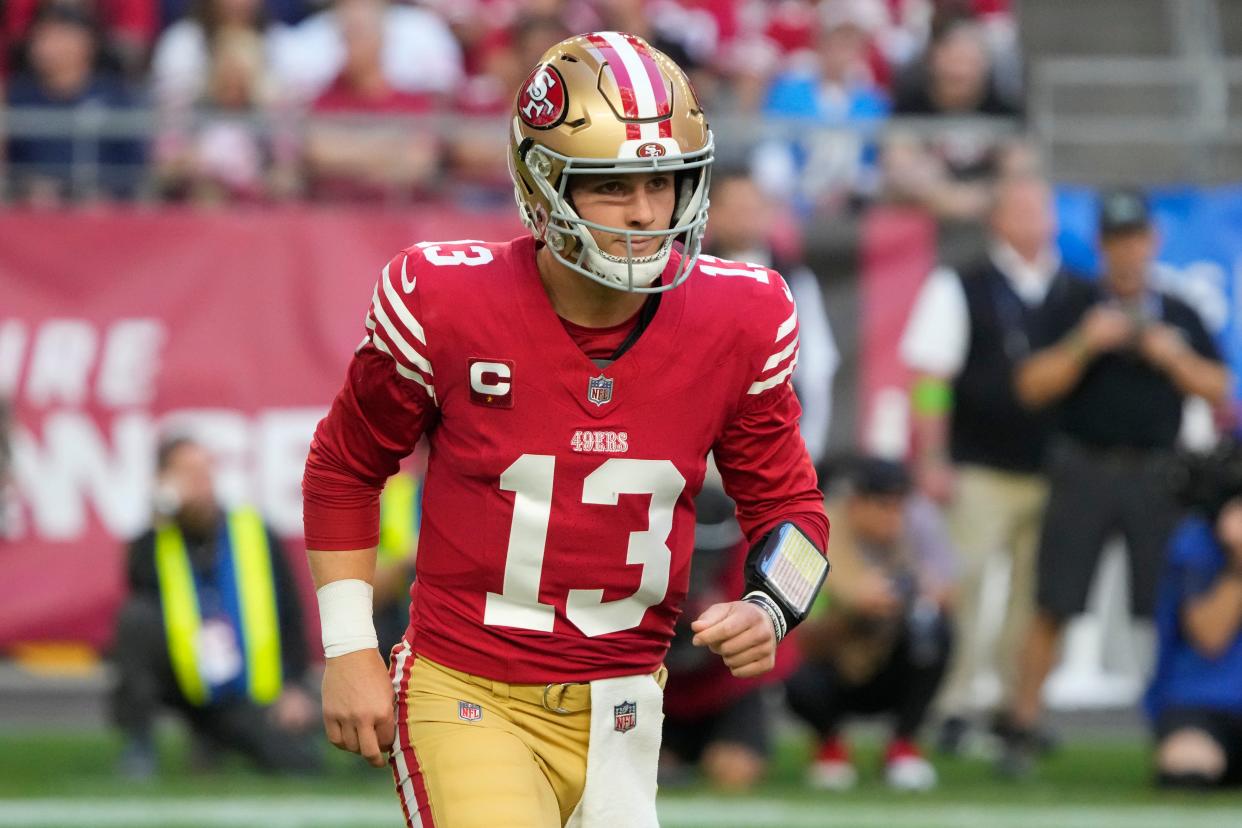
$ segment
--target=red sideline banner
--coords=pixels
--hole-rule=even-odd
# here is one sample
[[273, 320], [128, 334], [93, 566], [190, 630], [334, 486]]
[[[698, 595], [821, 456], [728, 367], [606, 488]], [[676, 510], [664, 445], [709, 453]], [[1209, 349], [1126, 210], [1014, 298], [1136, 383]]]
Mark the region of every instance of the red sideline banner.
[[[22, 641], [70, 640], [105, 646], [124, 590], [124, 541], [149, 526], [154, 448], [161, 433], [187, 429], [206, 442], [217, 459], [218, 485], [226, 502], [256, 504], [288, 544], [295, 561], [302, 554], [300, 476], [311, 432], [342, 382], [349, 356], [363, 336], [363, 321], [380, 268], [395, 252], [417, 241], [461, 238], [506, 239], [522, 232], [512, 213], [341, 211], [293, 208], [274, 211], [6, 213], [0, 216], [0, 396], [13, 403], [12, 476], [0, 515], [0, 649]], [[312, 600], [308, 605], [308, 630], [317, 630]]]

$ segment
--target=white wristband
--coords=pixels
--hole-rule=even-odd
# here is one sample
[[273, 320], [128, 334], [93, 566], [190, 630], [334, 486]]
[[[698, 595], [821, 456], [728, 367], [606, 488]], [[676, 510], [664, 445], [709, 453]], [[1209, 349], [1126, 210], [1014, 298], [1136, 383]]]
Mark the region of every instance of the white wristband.
[[378, 647], [378, 640], [373, 621], [373, 587], [365, 581], [357, 579], [346, 579], [331, 582], [318, 589], [317, 593], [321, 624], [321, 633], [325, 657], [332, 658], [355, 651]]

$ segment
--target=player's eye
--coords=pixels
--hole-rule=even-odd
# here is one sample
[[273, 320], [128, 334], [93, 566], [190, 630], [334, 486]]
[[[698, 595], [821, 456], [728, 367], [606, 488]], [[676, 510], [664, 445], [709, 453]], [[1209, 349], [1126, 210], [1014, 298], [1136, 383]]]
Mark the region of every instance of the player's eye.
[[603, 181], [595, 187], [595, 191], [602, 194], [611, 195], [621, 194], [625, 189], [623, 183], [615, 179]]
[[662, 190], [672, 186], [672, 180], [671, 176], [664, 175], [651, 178], [648, 183], [648, 188], [656, 190]]

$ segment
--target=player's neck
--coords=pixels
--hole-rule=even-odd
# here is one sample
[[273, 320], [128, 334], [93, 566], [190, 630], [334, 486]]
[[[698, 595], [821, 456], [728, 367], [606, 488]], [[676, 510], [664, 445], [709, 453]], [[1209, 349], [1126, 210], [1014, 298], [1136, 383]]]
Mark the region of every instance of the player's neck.
[[548, 248], [542, 246], [537, 253], [537, 266], [543, 286], [557, 315], [575, 324], [587, 327], [602, 328], [620, 324], [635, 315], [646, 301], [647, 294], [622, 291], [599, 284], [564, 266], [554, 258]]

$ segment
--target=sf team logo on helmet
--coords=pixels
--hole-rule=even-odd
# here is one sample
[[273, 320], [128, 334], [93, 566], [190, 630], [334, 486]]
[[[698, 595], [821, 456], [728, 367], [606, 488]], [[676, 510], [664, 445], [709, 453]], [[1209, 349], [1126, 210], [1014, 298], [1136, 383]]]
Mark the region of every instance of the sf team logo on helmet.
[[517, 108], [524, 122], [535, 129], [550, 129], [560, 124], [564, 118], [567, 110], [567, 93], [564, 79], [554, 67], [548, 64], [537, 66], [523, 85], [519, 94]]

